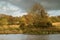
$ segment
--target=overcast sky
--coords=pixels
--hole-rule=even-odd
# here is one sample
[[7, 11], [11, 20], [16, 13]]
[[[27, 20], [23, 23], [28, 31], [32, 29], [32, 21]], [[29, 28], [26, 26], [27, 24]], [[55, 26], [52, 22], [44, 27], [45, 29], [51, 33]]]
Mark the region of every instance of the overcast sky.
[[[18, 15], [16, 14], [21, 15], [24, 13], [26, 14], [26, 12], [25, 11], [32, 7], [32, 5], [36, 3], [40, 3], [47, 11], [49, 13], [52, 15], [54, 15], [55, 12], [56, 15], [59, 15], [60, 9], [60, 0], [0, 0], [0, 12], [8, 13], [12, 15], [16, 15], [14, 16]], [[22, 14], [20, 14], [20, 13], [21, 13]], [[58, 13], [59, 14], [57, 14], [57, 13]]]
[[42, 6], [43, 4], [43, 7], [49, 10], [59, 10], [60, 8], [60, 0], [7, 0], [10, 2], [22, 8], [28, 8], [34, 4], [35, 2], [36, 4], [36, 2], [41, 4]]

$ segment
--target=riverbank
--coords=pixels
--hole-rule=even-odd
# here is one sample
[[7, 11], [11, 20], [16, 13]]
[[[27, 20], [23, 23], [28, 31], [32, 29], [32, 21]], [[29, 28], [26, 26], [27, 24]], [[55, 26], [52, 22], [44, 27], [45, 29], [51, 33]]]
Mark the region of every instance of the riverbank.
[[33, 29], [25, 30], [26, 31], [19, 29], [20, 30], [15, 29], [13, 30], [0, 30], [0, 34], [26, 34], [31, 35], [29, 34], [34, 35], [40, 35], [44, 34], [42, 35], [53, 34], [60, 34], [60, 31], [56, 29], [37, 29], [33, 30], [35, 29], [31, 30]]
[[0, 34], [29, 34], [34, 35], [38, 35], [45, 34], [43, 35], [50, 34], [60, 34], [60, 29], [59, 29], [55, 27], [43, 28], [37, 27], [39, 28], [33, 27], [32, 28], [26, 27], [22, 30], [19, 26], [20, 25], [4, 25], [2, 26], [1, 24], [0, 29]]

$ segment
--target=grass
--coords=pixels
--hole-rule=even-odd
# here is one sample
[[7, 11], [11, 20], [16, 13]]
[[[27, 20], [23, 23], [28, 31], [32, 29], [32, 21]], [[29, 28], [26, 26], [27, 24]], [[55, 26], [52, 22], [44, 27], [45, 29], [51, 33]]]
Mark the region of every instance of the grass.
[[11, 26], [13, 27], [4, 28], [6, 27], [0, 26], [0, 34], [31, 34], [35, 35], [33, 34], [37, 35], [46, 34], [44, 35], [49, 34], [60, 34], [60, 29], [56, 28], [56, 26], [47, 28], [41, 28], [37, 27], [39, 28], [31, 27], [33, 28], [25, 27], [24, 30], [20, 30], [22, 29], [18, 27], [18, 28]]

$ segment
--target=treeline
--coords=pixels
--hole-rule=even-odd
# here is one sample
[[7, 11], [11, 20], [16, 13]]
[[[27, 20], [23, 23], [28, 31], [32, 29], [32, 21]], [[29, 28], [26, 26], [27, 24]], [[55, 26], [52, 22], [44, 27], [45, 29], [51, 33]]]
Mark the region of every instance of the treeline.
[[50, 18], [53, 23], [56, 22], [60, 22], [60, 16], [51, 16]]
[[19, 24], [19, 17], [14, 17], [9, 15], [1, 14], [0, 15], [0, 25], [8, 25]]

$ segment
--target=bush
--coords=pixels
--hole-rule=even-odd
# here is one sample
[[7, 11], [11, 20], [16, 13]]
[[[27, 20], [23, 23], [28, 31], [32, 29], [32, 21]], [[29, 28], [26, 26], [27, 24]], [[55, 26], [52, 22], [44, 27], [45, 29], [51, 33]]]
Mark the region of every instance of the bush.
[[50, 22], [39, 22], [32, 24], [36, 27], [45, 28], [52, 27], [52, 23]]

